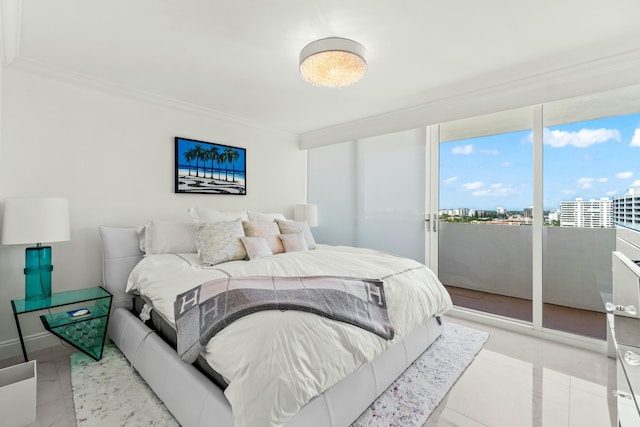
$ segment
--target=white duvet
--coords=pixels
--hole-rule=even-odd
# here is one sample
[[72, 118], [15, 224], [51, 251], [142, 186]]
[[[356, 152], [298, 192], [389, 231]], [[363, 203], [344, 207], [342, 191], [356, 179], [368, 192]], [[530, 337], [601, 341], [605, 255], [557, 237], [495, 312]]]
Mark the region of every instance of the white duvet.
[[147, 256], [133, 269], [126, 290], [140, 293], [169, 322], [175, 326], [173, 304], [176, 296], [206, 281], [218, 278], [249, 276], [292, 276], [335, 275], [383, 279], [389, 317], [395, 331], [394, 340], [388, 341], [353, 325], [335, 321], [310, 313], [294, 311], [265, 311], [252, 314], [229, 325], [210, 340], [203, 353], [209, 364], [230, 383], [224, 392], [232, 407], [236, 427], [281, 426], [307, 402], [382, 352], [394, 342], [403, 338], [428, 317], [445, 313], [452, 305], [450, 297], [435, 275], [419, 262], [366, 249], [320, 245], [315, 250], [280, 254], [250, 261], [233, 261], [206, 268], [201, 265], [196, 254], [168, 254]]

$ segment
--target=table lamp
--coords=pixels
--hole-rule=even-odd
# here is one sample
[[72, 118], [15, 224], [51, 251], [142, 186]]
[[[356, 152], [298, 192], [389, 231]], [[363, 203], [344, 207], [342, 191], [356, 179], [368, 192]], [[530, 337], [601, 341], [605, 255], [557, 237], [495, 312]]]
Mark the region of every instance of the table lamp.
[[51, 297], [51, 273], [53, 269], [51, 262], [51, 247], [41, 245], [44, 243], [66, 241], [70, 240], [69, 213], [69, 204], [67, 199], [51, 197], [11, 197], [4, 200], [4, 214], [1, 243], [5, 245], [22, 244], [36, 244], [36, 246], [27, 247], [25, 253], [25, 299], [30, 300]]
[[307, 223], [311, 227], [318, 227], [318, 212], [317, 205], [313, 204], [301, 204], [294, 207], [294, 219], [297, 221], [303, 221]]

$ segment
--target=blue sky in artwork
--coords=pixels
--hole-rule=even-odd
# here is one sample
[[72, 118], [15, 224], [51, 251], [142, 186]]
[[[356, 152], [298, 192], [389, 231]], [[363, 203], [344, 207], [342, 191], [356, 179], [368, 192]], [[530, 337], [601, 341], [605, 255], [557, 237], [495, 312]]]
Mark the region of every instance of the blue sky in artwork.
[[[178, 153], [178, 159], [180, 166], [187, 166], [188, 164], [183, 154], [198, 145], [202, 145], [205, 150], [209, 150], [213, 146], [217, 147], [219, 154], [223, 153], [226, 148], [230, 148], [238, 152], [239, 156], [233, 163], [224, 163], [221, 165], [218, 163], [215, 164], [216, 169], [221, 167], [223, 168], [228, 167], [229, 169], [234, 168], [236, 172], [244, 172], [245, 166], [245, 158], [246, 150], [239, 147], [230, 147], [213, 143], [208, 143], [202, 142], [179, 138]], [[194, 158], [191, 163], [192, 167], [195, 167], [196, 162]], [[210, 167], [211, 161], [207, 160], [207, 167]], [[202, 166], [201, 161], [199, 166]]]
[[[559, 209], [561, 201], [573, 200], [577, 197], [588, 199], [611, 198], [625, 194], [630, 187], [640, 186], [640, 114], [631, 114], [545, 128], [543, 140], [543, 189], [544, 209]], [[531, 130], [470, 139], [440, 144], [440, 209], [469, 208], [479, 210], [494, 210], [499, 206], [509, 210], [520, 211], [533, 204], [533, 148]]]

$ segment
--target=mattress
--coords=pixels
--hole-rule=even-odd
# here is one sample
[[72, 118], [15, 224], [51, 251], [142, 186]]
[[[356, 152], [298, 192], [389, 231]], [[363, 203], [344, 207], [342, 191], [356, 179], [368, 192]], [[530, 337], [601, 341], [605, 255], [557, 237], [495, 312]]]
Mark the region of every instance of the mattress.
[[317, 250], [290, 253], [249, 261], [232, 261], [208, 268], [200, 264], [196, 254], [168, 254], [147, 256], [134, 268], [126, 290], [140, 293], [170, 326], [174, 327], [173, 305], [176, 296], [206, 281], [219, 278], [253, 276], [289, 276], [332, 275], [380, 279], [384, 281], [390, 319], [395, 329], [395, 338], [390, 342], [350, 324], [334, 321], [309, 313], [289, 311], [285, 312], [275, 311], [254, 313], [231, 324], [211, 339], [202, 354], [209, 364], [230, 385], [223, 391], [233, 408], [234, 423], [237, 427], [279, 426], [284, 424], [310, 400], [375, 358], [431, 317], [444, 313], [452, 307], [450, 297], [433, 272], [415, 261], [365, 249], [319, 245]]
[[[177, 346], [177, 333], [173, 326], [167, 322], [164, 318], [155, 311], [151, 309], [149, 321], [143, 322], [153, 330], [168, 344], [176, 351]], [[205, 358], [201, 355], [193, 364], [196, 368], [208, 378], [217, 386], [223, 390], [229, 385], [220, 373], [215, 371], [208, 363]], [[133, 311], [135, 315], [139, 317], [146, 302], [141, 296], [137, 295], [134, 299]]]

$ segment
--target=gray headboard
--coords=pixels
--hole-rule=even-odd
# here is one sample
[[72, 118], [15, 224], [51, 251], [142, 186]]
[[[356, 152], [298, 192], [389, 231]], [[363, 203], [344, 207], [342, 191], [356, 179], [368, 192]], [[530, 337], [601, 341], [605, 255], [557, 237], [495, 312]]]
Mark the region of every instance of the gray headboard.
[[112, 308], [123, 307], [130, 310], [133, 306], [133, 300], [131, 296], [125, 292], [127, 280], [133, 268], [143, 257], [143, 253], [140, 249], [139, 244], [139, 238], [135, 227], [117, 227], [99, 226], [99, 231], [102, 244], [103, 264], [103, 286], [113, 295]]

